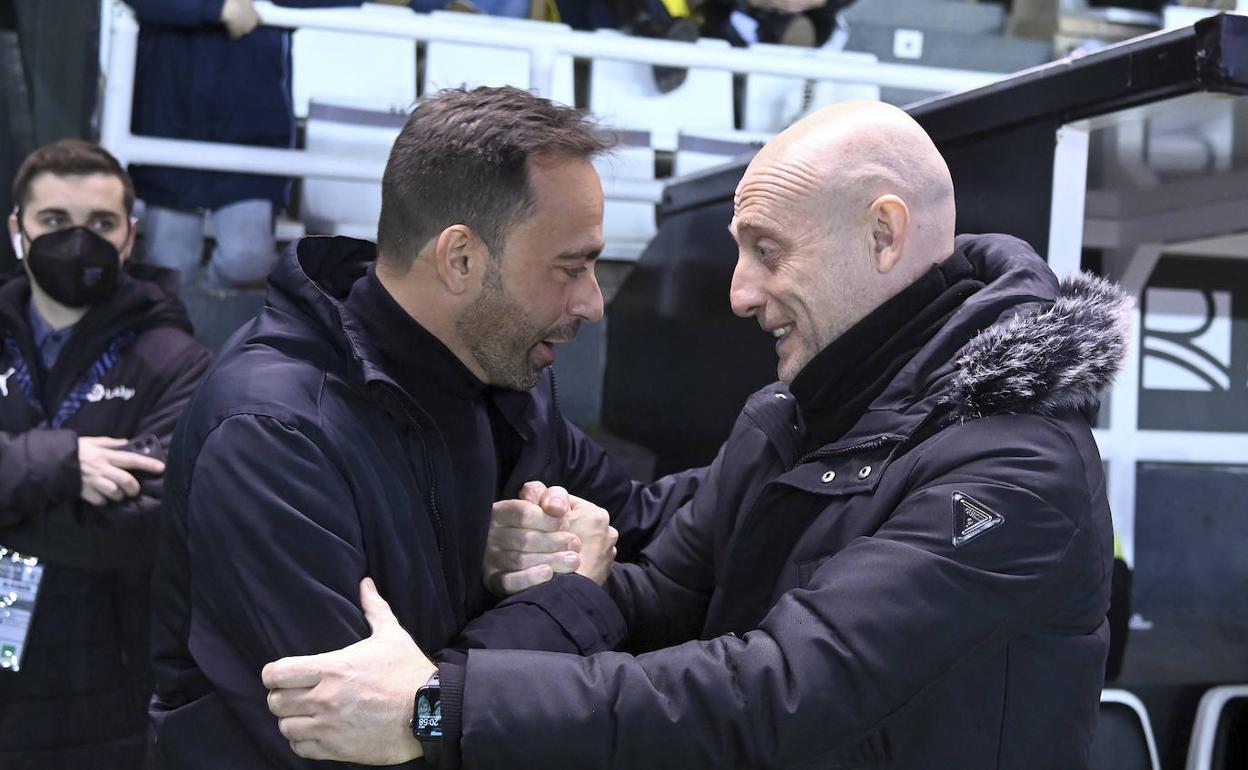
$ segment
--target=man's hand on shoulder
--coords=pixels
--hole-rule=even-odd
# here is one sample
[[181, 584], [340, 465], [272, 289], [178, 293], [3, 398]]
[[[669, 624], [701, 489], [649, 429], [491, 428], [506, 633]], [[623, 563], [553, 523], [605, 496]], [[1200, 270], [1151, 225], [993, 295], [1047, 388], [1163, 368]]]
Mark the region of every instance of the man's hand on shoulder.
[[341, 650], [310, 656], [284, 658], [266, 665], [262, 671], [263, 684], [269, 689], [268, 708], [278, 719], [279, 728], [294, 753], [304, 758], [374, 765], [400, 764], [423, 756], [423, 750], [409, 728], [416, 692], [437, 669], [405, 631], [369, 578], [361, 582], [361, 605], [373, 632], [370, 637]]
[[232, 39], [238, 39], [254, 31], [259, 25], [261, 20], [253, 5], [251, 0], [224, 0], [220, 16], [220, 20]]
[[525, 484], [518, 499], [497, 502], [494, 506], [482, 573], [488, 589], [497, 595], [508, 596], [550, 580], [555, 573], [577, 572], [602, 585], [608, 575], [615, 556], [616, 531], [609, 526], [609, 516], [604, 509], [571, 495], [562, 487], [547, 487], [536, 480]]
[[164, 463], [154, 458], [120, 449], [128, 443], [126, 439], [106, 437], [78, 437], [78, 459], [81, 475], [81, 499], [91, 505], [102, 506], [137, 496], [141, 490], [140, 483], [131, 471], [156, 475], [163, 474], [165, 467]]

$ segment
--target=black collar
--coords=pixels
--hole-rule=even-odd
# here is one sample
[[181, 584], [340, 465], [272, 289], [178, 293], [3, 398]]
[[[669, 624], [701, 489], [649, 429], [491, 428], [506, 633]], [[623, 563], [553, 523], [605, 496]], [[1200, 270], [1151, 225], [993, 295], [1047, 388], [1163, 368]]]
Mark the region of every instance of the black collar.
[[966, 298], [984, 285], [974, 277], [973, 267], [963, 255], [955, 253], [864, 318], [823, 349], [799, 373], [790, 387], [808, 427], [805, 452], [840, 438], [859, 418], [899, 371], [925, 343], [931, 339]]
[[369, 265], [367, 274], [353, 284], [344, 306], [358, 319], [372, 346], [380, 356], [379, 366], [411, 397], [432, 413], [440, 406], [455, 407], [475, 401], [485, 389], [485, 385], [443, 343], [408, 314], [389, 293], [376, 277], [373, 265]]

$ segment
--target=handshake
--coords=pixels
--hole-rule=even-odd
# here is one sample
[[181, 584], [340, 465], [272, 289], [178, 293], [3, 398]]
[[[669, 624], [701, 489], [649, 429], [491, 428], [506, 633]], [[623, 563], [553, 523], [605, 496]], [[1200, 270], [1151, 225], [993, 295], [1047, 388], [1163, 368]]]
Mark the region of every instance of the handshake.
[[547, 487], [539, 481], [530, 481], [523, 486], [517, 499], [494, 503], [483, 566], [483, 578], [488, 590], [500, 596], [508, 596], [550, 580], [557, 573], [577, 573], [601, 585], [605, 582], [615, 558], [618, 533], [609, 523], [609, 515], [603, 508], [570, 494], [562, 487]]
[[[344, 649], [310, 656], [285, 658], [265, 665], [260, 678], [269, 692], [266, 701], [293, 753], [308, 759], [346, 761], [374, 765], [398, 764], [423, 756], [423, 749], [409, 728], [414, 693], [438, 668], [405, 631], [370, 578], [361, 582], [361, 606], [373, 635]], [[533, 481], [524, 485], [518, 499], [494, 503], [484, 563], [484, 579], [488, 589], [499, 595], [510, 595], [552, 579], [555, 573], [575, 572], [602, 584], [611, 571], [618, 535], [604, 509], [568, 493], [566, 489]]]

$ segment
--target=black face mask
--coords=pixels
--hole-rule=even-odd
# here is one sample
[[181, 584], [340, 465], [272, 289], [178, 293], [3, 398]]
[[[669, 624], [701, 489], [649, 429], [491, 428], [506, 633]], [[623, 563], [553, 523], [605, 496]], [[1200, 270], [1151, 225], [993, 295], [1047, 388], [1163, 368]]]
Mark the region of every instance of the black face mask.
[[33, 278], [52, 299], [69, 307], [84, 307], [111, 297], [116, 290], [120, 271], [120, 253], [113, 244], [98, 234], [82, 226], [42, 234], [31, 242], [26, 258]]

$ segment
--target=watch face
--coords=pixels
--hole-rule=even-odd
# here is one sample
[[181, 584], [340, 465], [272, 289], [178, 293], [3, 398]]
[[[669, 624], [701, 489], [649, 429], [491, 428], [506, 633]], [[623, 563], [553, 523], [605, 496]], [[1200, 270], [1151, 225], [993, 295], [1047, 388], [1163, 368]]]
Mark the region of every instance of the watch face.
[[441, 716], [439, 690], [426, 690], [420, 692], [417, 702], [416, 722], [415, 727], [420, 734], [430, 737], [441, 737]]

